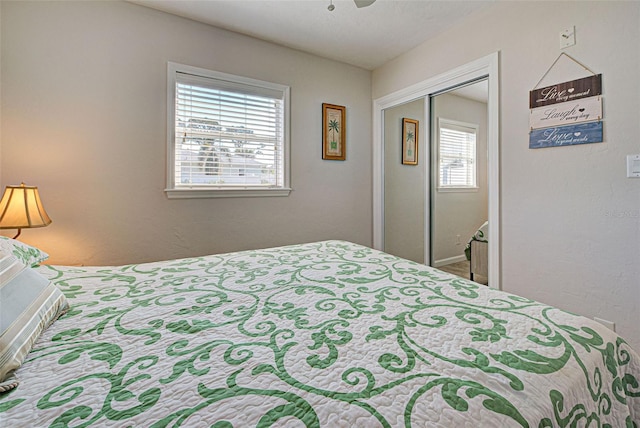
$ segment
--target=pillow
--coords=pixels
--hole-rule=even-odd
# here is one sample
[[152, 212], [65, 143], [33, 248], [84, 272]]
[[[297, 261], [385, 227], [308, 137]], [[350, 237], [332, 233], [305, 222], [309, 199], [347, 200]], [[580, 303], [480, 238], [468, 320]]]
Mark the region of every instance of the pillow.
[[0, 250], [0, 392], [17, 387], [17, 381], [12, 373], [20, 366], [38, 338], [47, 327], [68, 310], [69, 306], [65, 297], [56, 286], [43, 276], [31, 268], [27, 267], [12, 255]]
[[34, 247], [28, 245], [21, 242], [4, 236], [0, 236], [0, 251], [4, 251], [6, 253], [14, 255], [19, 260], [27, 266], [35, 267], [45, 260], [50, 256], [46, 253]]

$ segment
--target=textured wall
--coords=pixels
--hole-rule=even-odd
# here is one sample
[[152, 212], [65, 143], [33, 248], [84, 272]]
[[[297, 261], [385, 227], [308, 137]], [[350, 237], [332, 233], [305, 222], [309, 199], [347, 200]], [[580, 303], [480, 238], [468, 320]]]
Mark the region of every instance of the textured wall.
[[[38, 186], [53, 224], [45, 229], [24, 231], [21, 240], [38, 246], [51, 254], [51, 264], [119, 264], [190, 256], [335, 238], [370, 245], [372, 237], [371, 188], [371, 72], [303, 53], [129, 3], [107, 2], [2, 2], [2, 130], [2, 185], [24, 182]], [[291, 196], [284, 198], [244, 198], [168, 200], [163, 190], [166, 182], [166, 78], [167, 60], [291, 86]], [[347, 106], [347, 160], [343, 162], [321, 160], [321, 104], [327, 102]]]
[[[639, 153], [640, 69], [640, 2], [499, 2], [448, 31], [373, 71], [373, 98], [378, 98], [494, 52], [500, 50], [501, 268], [501, 282], [503, 290], [542, 301], [589, 317], [596, 316], [616, 323], [617, 329], [637, 350], [640, 346], [640, 180], [625, 178], [625, 155]], [[528, 94], [559, 55], [559, 33], [572, 24], [576, 27], [577, 45], [564, 50], [603, 77], [605, 143], [534, 150], [528, 148], [529, 117]], [[559, 72], [545, 81], [552, 83], [588, 74], [582, 68], [563, 61]]]

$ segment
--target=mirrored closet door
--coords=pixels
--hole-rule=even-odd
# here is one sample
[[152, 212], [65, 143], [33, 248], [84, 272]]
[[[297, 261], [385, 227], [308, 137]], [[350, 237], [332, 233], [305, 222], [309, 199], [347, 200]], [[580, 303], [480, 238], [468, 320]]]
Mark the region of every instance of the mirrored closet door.
[[[470, 264], [465, 254], [465, 248], [470, 239], [488, 219], [487, 152], [487, 79], [482, 79], [385, 109], [383, 113], [384, 128], [383, 143], [383, 188], [384, 214], [383, 218], [384, 250], [398, 256], [446, 270], [459, 270], [468, 277]], [[415, 138], [417, 164], [402, 163], [407, 155], [405, 138]], [[414, 135], [403, 131], [403, 118], [418, 121]], [[487, 282], [485, 270], [484, 275], [476, 274], [475, 281]]]

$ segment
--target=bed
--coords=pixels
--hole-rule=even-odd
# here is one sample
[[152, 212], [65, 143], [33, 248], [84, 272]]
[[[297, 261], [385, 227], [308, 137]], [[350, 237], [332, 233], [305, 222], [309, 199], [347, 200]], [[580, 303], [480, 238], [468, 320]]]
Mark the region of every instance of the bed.
[[470, 272], [470, 278], [473, 282], [477, 274], [488, 279], [488, 221], [485, 221], [472, 236], [467, 243], [465, 250], [465, 256], [469, 262]]
[[632, 427], [640, 425], [640, 357], [621, 337], [595, 322], [528, 299], [494, 290], [444, 272], [342, 240], [117, 267], [38, 266], [35, 271], [64, 293], [70, 308], [43, 332], [14, 374], [20, 384], [0, 396], [0, 427], [116, 426], [121, 427], [238, 427], [261, 426], [355, 427], [549, 427], [572, 426]]

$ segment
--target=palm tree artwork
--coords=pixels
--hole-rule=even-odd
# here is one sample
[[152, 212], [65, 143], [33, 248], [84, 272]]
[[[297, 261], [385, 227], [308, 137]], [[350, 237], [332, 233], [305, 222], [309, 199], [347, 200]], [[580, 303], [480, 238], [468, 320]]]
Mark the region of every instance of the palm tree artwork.
[[403, 118], [402, 121], [402, 164], [417, 165], [418, 159], [418, 121], [413, 119]]
[[322, 126], [322, 158], [326, 160], [345, 160], [346, 145], [345, 138], [346, 128], [345, 107], [331, 104], [323, 103]]
[[407, 156], [410, 158], [414, 157], [413, 156], [413, 149], [414, 145], [409, 143], [415, 142], [414, 141], [414, 134], [411, 130], [407, 130], [406, 136], [407, 148], [408, 146], [407, 152]]
[[338, 142], [336, 141], [335, 134], [340, 131], [340, 127], [337, 119], [330, 119], [328, 125], [329, 131], [331, 131], [332, 137], [330, 143], [330, 148], [333, 152], [334, 151], [338, 149]]

